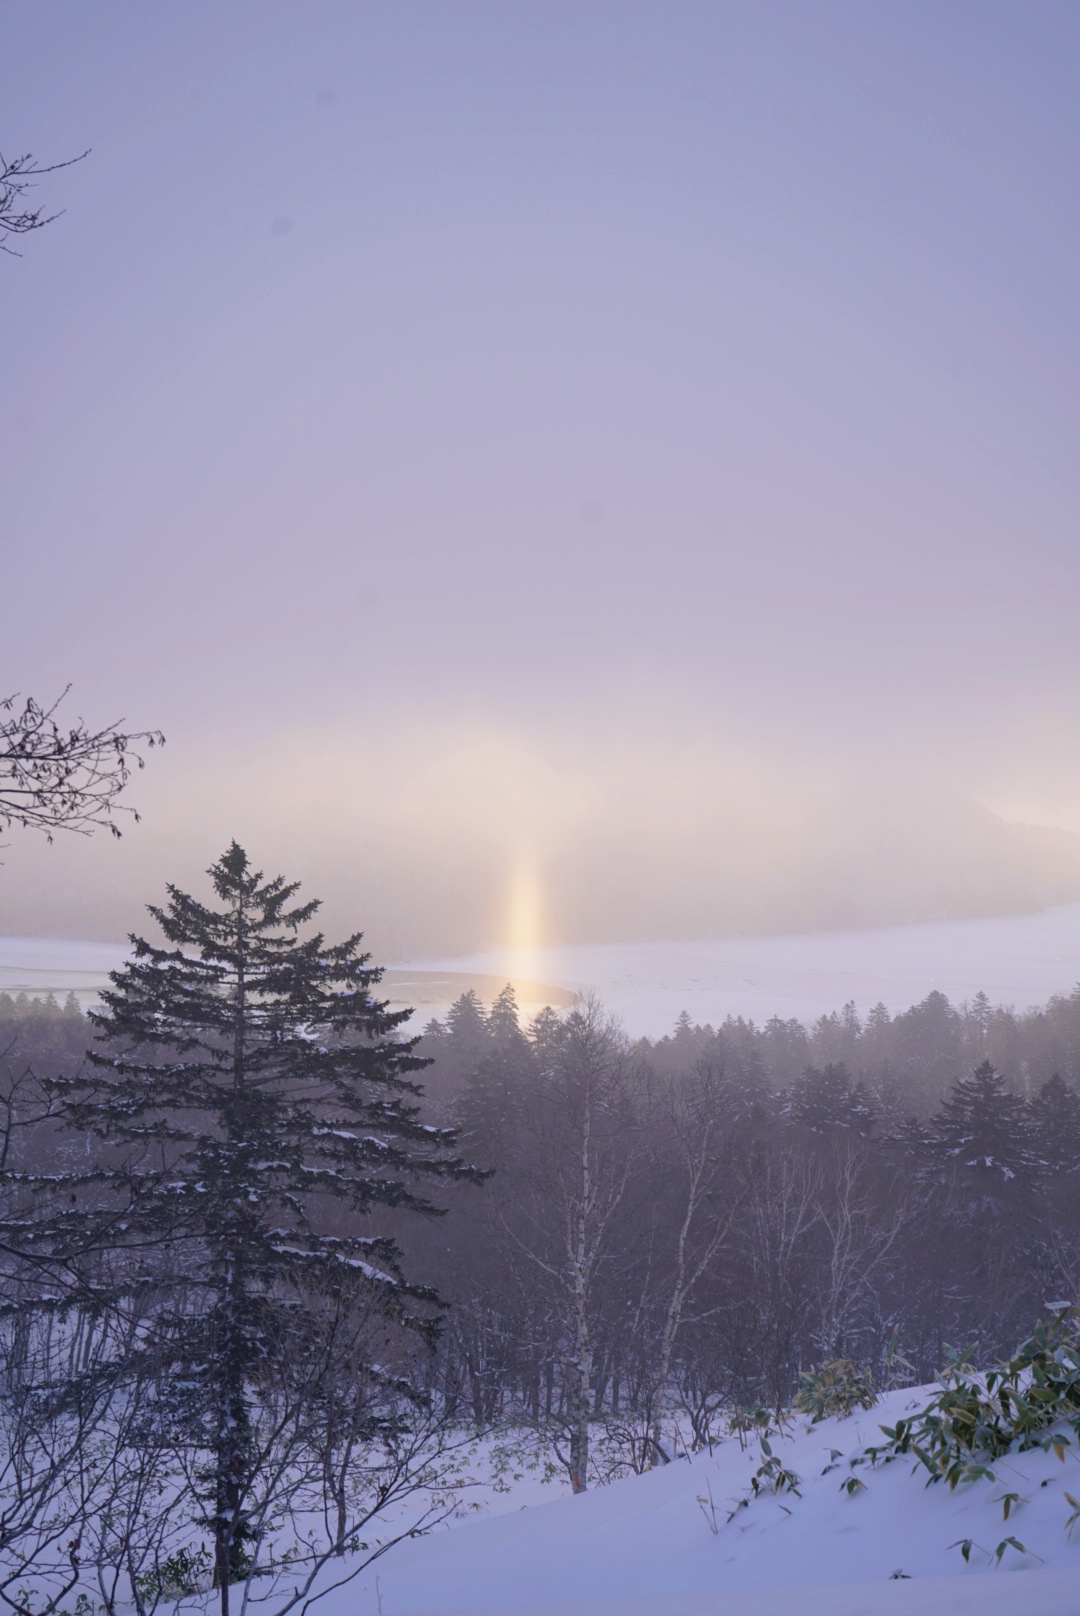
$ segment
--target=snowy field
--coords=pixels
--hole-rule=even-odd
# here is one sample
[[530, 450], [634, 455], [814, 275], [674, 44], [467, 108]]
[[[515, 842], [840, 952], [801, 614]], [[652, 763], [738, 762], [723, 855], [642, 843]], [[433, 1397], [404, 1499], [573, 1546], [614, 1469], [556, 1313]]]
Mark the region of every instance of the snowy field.
[[[420, 1022], [445, 1011], [454, 998], [471, 985], [488, 1004], [505, 980], [514, 980], [523, 1009], [530, 1012], [545, 1002], [564, 1004], [573, 991], [594, 990], [636, 1036], [668, 1033], [683, 1009], [696, 1021], [717, 1023], [730, 1013], [763, 1021], [774, 1015], [809, 1020], [853, 1000], [862, 1014], [880, 1000], [894, 1012], [909, 1007], [937, 988], [959, 1003], [983, 990], [993, 1002], [1023, 1008], [1072, 989], [1080, 979], [1080, 903], [1028, 915], [929, 923], [861, 931], [703, 941], [679, 941], [540, 948], [527, 954], [493, 950], [464, 957], [394, 963], [386, 974], [385, 987], [392, 1002], [415, 1005]], [[73, 989], [83, 1002], [93, 998], [126, 953], [121, 945], [53, 939], [0, 937], [0, 990], [65, 993]]]
[[[537, 1501], [548, 1490], [526, 1476], [522, 1488], [483, 1503], [502, 1512], [492, 1518], [460, 1522], [400, 1545], [347, 1586], [329, 1594], [314, 1607], [323, 1616], [446, 1616], [452, 1612], [514, 1612], [516, 1616], [881, 1616], [961, 1616], [1080, 1616], [1080, 1532], [1066, 1530], [1072, 1507], [1065, 1493], [1080, 1494], [1080, 1460], [1071, 1446], [1063, 1462], [1038, 1448], [994, 1463], [994, 1477], [962, 1485], [952, 1494], [940, 1483], [928, 1487], [907, 1458], [876, 1468], [849, 1465], [869, 1444], [882, 1442], [879, 1428], [924, 1405], [931, 1387], [887, 1394], [872, 1411], [813, 1425], [801, 1417], [771, 1443], [773, 1451], [798, 1478], [798, 1492], [758, 1498], [729, 1518], [762, 1458], [756, 1442], [725, 1441], [713, 1450], [579, 1496]], [[971, 1539], [970, 1562], [964, 1563], [958, 1541]], [[844, 1483], [854, 1475], [865, 1484], [850, 1495]], [[1005, 1547], [995, 1569], [995, 1552], [1007, 1537], [1017, 1541]], [[1001, 1499], [1015, 1494], [1006, 1523]]]
[[686, 942], [666, 942], [543, 948], [524, 956], [496, 950], [451, 960], [417, 962], [431, 969], [546, 981], [564, 989], [594, 989], [634, 1035], [658, 1036], [669, 1031], [683, 1009], [695, 1022], [716, 1024], [730, 1014], [763, 1021], [774, 1015], [809, 1020], [853, 1000], [862, 1014], [880, 1000], [895, 1014], [938, 988], [955, 1002], [969, 1000], [982, 989], [992, 1001], [1022, 1008], [1044, 1002], [1053, 994], [1070, 992], [1080, 979], [1080, 903], [1031, 915], [937, 922], [860, 931]]

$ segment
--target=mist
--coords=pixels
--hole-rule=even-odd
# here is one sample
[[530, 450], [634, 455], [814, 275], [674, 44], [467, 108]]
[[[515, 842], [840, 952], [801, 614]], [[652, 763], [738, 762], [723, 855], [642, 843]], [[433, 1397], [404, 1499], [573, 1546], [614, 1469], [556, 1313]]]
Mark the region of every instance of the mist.
[[119, 841], [46, 843], [16, 836], [5, 858], [5, 914], [12, 932], [115, 938], [145, 926], [144, 902], [157, 901], [167, 881], [201, 891], [203, 870], [235, 834], [268, 872], [303, 880], [305, 894], [323, 898], [323, 923], [335, 933], [361, 928], [384, 958], [458, 954], [491, 947], [793, 932], [1024, 912], [1080, 898], [1080, 836], [1007, 820], [933, 778], [920, 782], [848, 761], [828, 769], [701, 742], [681, 746], [658, 737], [644, 753], [631, 736], [592, 744], [568, 721], [566, 735], [529, 737], [519, 730], [437, 725], [396, 732], [374, 749], [345, 724], [323, 737], [277, 737], [258, 750], [225, 749], [212, 756], [209, 780], [187, 780], [183, 747], [172, 742], [130, 789], [145, 818]]
[[127, 794], [144, 816], [123, 838], [43, 846], [13, 832], [0, 880], [0, 926], [9, 933], [122, 937], [170, 879], [190, 889], [234, 835], [262, 867], [302, 879], [334, 930], [361, 928], [387, 957], [448, 954], [495, 944], [767, 933], [1023, 911], [1080, 896], [1080, 774], [1074, 761], [1076, 456], [1068, 419], [1076, 378], [1078, 15], [1065, 5], [727, 5], [319, 6], [277, 2], [166, 11], [119, 3], [25, 9], [10, 18], [2, 97], [10, 138], [47, 158], [92, 153], [51, 181], [49, 204], [67, 211], [4, 271], [5, 688], [52, 697], [72, 680], [71, 711], [166, 730], [169, 742]]

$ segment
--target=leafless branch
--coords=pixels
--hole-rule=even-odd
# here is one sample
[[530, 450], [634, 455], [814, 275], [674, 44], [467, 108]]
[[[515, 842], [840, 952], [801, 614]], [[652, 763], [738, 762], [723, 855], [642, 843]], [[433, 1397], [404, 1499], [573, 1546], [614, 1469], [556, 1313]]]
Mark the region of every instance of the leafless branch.
[[29, 152], [8, 160], [0, 152], [0, 250], [12, 256], [22, 256], [9, 243], [9, 238], [25, 235], [54, 221], [64, 210], [47, 214], [42, 207], [32, 208], [25, 203], [28, 193], [35, 188], [35, 181], [42, 176], [53, 173], [82, 161], [89, 153], [89, 148], [77, 157], [53, 164], [38, 164]]
[[117, 799], [130, 779], [132, 767], [144, 768], [144, 759], [136, 746], [152, 749], [165, 743], [160, 731], [125, 733], [118, 722], [93, 731], [81, 717], [65, 730], [55, 716], [70, 686], [50, 706], [43, 706], [31, 697], [22, 701], [18, 694], [0, 700], [0, 826], [42, 830], [50, 842], [58, 829], [88, 835], [98, 828], [107, 828], [116, 838], [122, 834], [114, 816], [123, 811], [139, 819], [134, 809], [118, 806]]

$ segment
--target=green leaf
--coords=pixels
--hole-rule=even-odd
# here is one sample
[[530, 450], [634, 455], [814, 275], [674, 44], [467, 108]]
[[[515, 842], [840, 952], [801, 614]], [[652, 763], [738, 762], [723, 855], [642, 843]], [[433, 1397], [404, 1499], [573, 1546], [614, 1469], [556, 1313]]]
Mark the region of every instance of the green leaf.
[[1080, 1502], [1069, 1492], [1065, 1490], [1064, 1495], [1066, 1500], [1072, 1507], [1071, 1513], [1067, 1519], [1065, 1528], [1067, 1541], [1071, 1535], [1071, 1532], [1075, 1524], [1080, 1517]]
[[1007, 1492], [992, 1501], [1001, 1503], [1003, 1507], [1003, 1520], [1008, 1520], [1011, 1511], [1016, 1505], [1029, 1500], [1023, 1499], [1017, 1492]]
[[1007, 1547], [1011, 1547], [1020, 1553], [1038, 1559], [1039, 1557], [1033, 1555], [1015, 1536], [1009, 1536], [1002, 1540], [996, 1547], [994, 1554], [995, 1565], [1000, 1566], [1002, 1558]]

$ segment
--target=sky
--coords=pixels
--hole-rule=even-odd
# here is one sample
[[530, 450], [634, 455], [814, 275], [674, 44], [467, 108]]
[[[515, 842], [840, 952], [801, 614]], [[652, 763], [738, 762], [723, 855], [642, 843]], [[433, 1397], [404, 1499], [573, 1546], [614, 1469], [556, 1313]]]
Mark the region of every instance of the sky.
[[815, 929], [1023, 910], [1080, 896], [1077, 369], [1080, 8], [1057, 0], [717, 0], [437, 2], [3, 0], [0, 149], [52, 161], [91, 151], [37, 193], [64, 215], [0, 263], [4, 691], [68, 696], [71, 713], [168, 734], [128, 794], [143, 816], [120, 841], [10, 837], [0, 873], [0, 932], [120, 938], [170, 880], [191, 891], [230, 839], [325, 900], [328, 927], [363, 930], [387, 958], [519, 945]]

